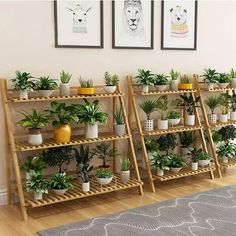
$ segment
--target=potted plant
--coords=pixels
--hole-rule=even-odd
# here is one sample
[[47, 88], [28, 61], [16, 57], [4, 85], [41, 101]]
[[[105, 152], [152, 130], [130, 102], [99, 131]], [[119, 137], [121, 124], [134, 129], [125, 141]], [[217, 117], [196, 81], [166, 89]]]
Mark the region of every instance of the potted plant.
[[230, 114], [230, 120], [235, 121], [236, 121], [236, 94], [234, 90], [233, 90], [231, 95], [228, 95], [229, 102]]
[[81, 145], [79, 150], [75, 148], [74, 150], [75, 154], [75, 158], [77, 163], [76, 168], [77, 166], [77, 174], [82, 180], [82, 190], [83, 192], [87, 192], [90, 191], [89, 173], [93, 170], [93, 166], [90, 165], [90, 162], [94, 156], [94, 153], [90, 152], [89, 146], [88, 145], [85, 149], [83, 145]]
[[57, 167], [59, 173], [64, 173], [63, 169], [62, 168], [64, 164], [67, 165], [70, 163], [73, 158], [72, 151], [73, 150], [72, 146], [62, 146], [64, 147], [50, 148], [48, 149], [43, 151], [42, 154], [43, 161], [45, 162], [47, 166], [52, 167]]
[[221, 158], [223, 163], [228, 163], [229, 159], [231, 159], [231, 158], [235, 157], [236, 153], [236, 148], [235, 144], [225, 143], [223, 143], [219, 145], [218, 144], [216, 152], [219, 158]]
[[102, 185], [106, 185], [110, 184], [114, 176], [113, 172], [109, 169], [105, 168], [107, 169], [98, 169], [95, 174], [96, 179], [98, 183]]
[[176, 137], [175, 135], [170, 133], [170, 134], [165, 135], [161, 135], [157, 140], [158, 146], [159, 144], [159, 149], [160, 151], [164, 151], [166, 154], [166, 156], [168, 156], [171, 149], [172, 151], [176, 146], [177, 145], [176, 141]]
[[166, 116], [166, 113], [168, 109], [168, 105], [169, 103], [167, 95], [164, 95], [160, 97], [156, 100], [156, 108], [160, 110], [161, 116], [159, 120], [158, 118], [158, 129], [168, 129], [168, 120]]
[[54, 91], [54, 90], [58, 88], [58, 86], [56, 82], [56, 80], [52, 79], [48, 76], [42, 76], [44, 77], [39, 77], [35, 84], [36, 88], [43, 97], [49, 97]]
[[168, 77], [163, 74], [155, 74], [153, 77], [154, 84], [157, 89], [157, 90], [162, 91], [166, 90], [169, 86], [169, 82], [167, 78]]
[[211, 160], [211, 156], [207, 153], [204, 151], [202, 149], [200, 153], [199, 151], [198, 158], [198, 162], [199, 166], [203, 167], [209, 165]]
[[43, 197], [43, 193], [48, 193], [49, 182], [46, 180], [41, 172], [36, 172], [32, 170], [31, 172], [30, 170], [30, 180], [29, 180], [26, 182], [27, 188], [29, 191], [33, 191], [34, 193], [34, 199], [37, 200], [41, 200]]
[[121, 171], [120, 175], [121, 179], [121, 182], [125, 184], [129, 182], [130, 180], [130, 160], [128, 159], [122, 159], [121, 162]]
[[145, 141], [145, 145], [147, 152], [149, 160], [153, 159], [152, 158], [152, 154], [155, 152], [158, 152], [159, 150], [159, 145], [156, 140], [157, 139], [147, 138]]
[[28, 99], [28, 91], [30, 91], [34, 90], [35, 84], [33, 80], [30, 80], [33, 78], [30, 73], [17, 71], [15, 72], [16, 76], [15, 78], [11, 79], [11, 81], [13, 84], [14, 90], [19, 90], [20, 92], [20, 99]]
[[149, 91], [149, 86], [154, 86], [153, 75], [150, 70], [146, 70], [140, 69], [138, 71], [138, 75], [135, 77], [138, 79], [137, 82], [138, 84], [142, 85], [142, 92], [144, 93], [148, 93]]
[[171, 89], [176, 91], [178, 90], [178, 86], [179, 82], [180, 72], [177, 71], [173, 69], [172, 68], [170, 72], [171, 84]]
[[236, 88], [236, 70], [235, 70], [232, 68], [230, 72], [231, 86], [232, 88]]
[[204, 75], [203, 73], [204, 81], [203, 79], [204, 83], [207, 83], [207, 88], [209, 89], [213, 89], [215, 84], [218, 84], [218, 75], [219, 73], [215, 71], [217, 70], [212, 69], [208, 68], [210, 69], [204, 69]]
[[230, 143], [230, 141], [233, 141], [236, 137], [236, 127], [234, 125], [230, 125], [230, 126], [223, 127], [217, 132], [220, 136], [221, 141], [224, 141], [226, 143]]
[[60, 78], [61, 82], [60, 87], [60, 95], [63, 96], [70, 96], [70, 87], [69, 83], [71, 79], [72, 76], [73, 75], [66, 72], [63, 69], [60, 74]]
[[95, 93], [95, 88], [93, 84], [93, 80], [91, 79], [82, 79], [81, 76], [79, 80], [80, 84], [80, 87], [78, 87], [78, 94], [81, 95], [94, 95]]
[[191, 80], [188, 75], [184, 74], [186, 75], [181, 76], [180, 83], [178, 85], [178, 89], [181, 90], [191, 90], [193, 89], [193, 85], [191, 81]]
[[230, 79], [228, 74], [224, 73], [220, 73], [219, 72], [218, 77], [217, 81], [218, 79], [218, 84], [220, 88], [225, 88], [229, 85]]
[[48, 123], [50, 119], [50, 118], [46, 113], [42, 111], [38, 112], [34, 109], [32, 109], [32, 113], [29, 113], [25, 111], [20, 112], [24, 117], [23, 119], [17, 122], [17, 124], [25, 128], [29, 128], [28, 143], [31, 145], [37, 146], [42, 144], [43, 142], [43, 140], [41, 132], [41, 128], [45, 127]]
[[119, 81], [119, 79], [118, 75], [112, 75], [107, 72], [105, 72], [104, 79], [104, 81], [106, 85], [104, 88], [105, 92], [111, 94], [112, 94], [116, 91], [117, 85]]
[[175, 173], [178, 173], [183, 167], [187, 167], [187, 165], [184, 160], [182, 156], [176, 154], [172, 154], [170, 157], [170, 162], [169, 166], [171, 171]]
[[90, 102], [86, 99], [84, 99], [85, 104], [76, 104], [75, 106], [77, 110], [77, 115], [80, 123], [85, 124], [86, 124], [85, 131], [85, 137], [88, 138], [98, 138], [98, 122], [102, 124], [103, 124], [107, 123], [108, 117], [107, 113], [101, 112], [99, 112], [99, 101], [97, 100]]
[[78, 122], [79, 120], [77, 116], [77, 111], [74, 106], [68, 106], [64, 103], [61, 103], [54, 101], [51, 104], [51, 109], [46, 111], [50, 113], [50, 118], [51, 116], [52, 123], [54, 130], [54, 136], [55, 142], [59, 144], [62, 143], [66, 143], [70, 142], [71, 136], [71, 123], [74, 122]]
[[101, 143], [97, 145], [96, 146], [93, 150], [94, 156], [102, 160], [102, 165], [98, 167], [103, 169], [108, 168], [110, 168], [110, 165], [107, 165], [107, 161], [111, 161], [110, 160], [118, 155], [119, 155], [117, 149], [115, 148], [110, 148], [110, 144], [106, 143]]
[[116, 106], [114, 113], [115, 126], [113, 127], [115, 127], [115, 131], [116, 135], [121, 136], [125, 134], [125, 127], [126, 127], [125, 125], [123, 113], [122, 108], [119, 108], [119, 110]]
[[68, 189], [72, 188], [73, 186], [71, 182], [72, 178], [73, 177], [68, 176], [64, 173], [54, 173], [51, 178], [50, 182], [50, 186], [53, 191], [58, 195], [64, 195]]
[[195, 108], [198, 107], [198, 102], [199, 104], [200, 97], [196, 97], [195, 100], [192, 95], [189, 95], [189, 96], [185, 94], [186, 95], [181, 95], [179, 96], [183, 99], [183, 103], [182, 105], [186, 107], [186, 111], [187, 111], [185, 119], [185, 125], [194, 126], [195, 124]]
[[165, 170], [169, 170], [170, 161], [171, 161], [170, 157], [165, 155], [161, 155], [159, 152], [155, 152], [153, 155], [153, 158], [151, 160], [151, 165], [154, 170], [155, 170], [157, 175], [159, 176], [163, 176]]
[[228, 95], [226, 94], [221, 94], [219, 97], [219, 104], [221, 105], [222, 109], [222, 114], [219, 115], [219, 121], [224, 123], [227, 122], [228, 122], [228, 109], [229, 103], [228, 105], [229, 100], [228, 99]]
[[154, 111], [156, 107], [156, 101], [154, 100], [144, 100], [143, 102], [139, 104], [140, 107], [146, 114], [147, 119], [145, 120], [144, 121], [144, 131], [152, 131], [154, 127], [154, 123], [153, 119], [149, 119], [151, 118], [151, 113], [154, 112]]
[[193, 142], [193, 135], [192, 131], [183, 131], [178, 133], [181, 146], [180, 145], [181, 149], [181, 154], [184, 155], [184, 156], [189, 154], [189, 148], [192, 146]]
[[217, 114], [214, 112], [217, 107], [219, 104], [219, 97], [217, 96], [210, 96], [206, 101], [207, 106], [210, 108], [211, 112], [211, 114], [209, 116], [209, 122], [212, 123], [216, 123], [217, 121]]
[[198, 160], [199, 156], [202, 151], [202, 149], [193, 148], [189, 148], [190, 152], [189, 154], [191, 157], [191, 169], [194, 171], [198, 170]]
[[170, 111], [167, 115], [169, 125], [172, 126], [178, 125], [180, 123], [181, 119], [181, 114], [179, 112], [175, 111]]

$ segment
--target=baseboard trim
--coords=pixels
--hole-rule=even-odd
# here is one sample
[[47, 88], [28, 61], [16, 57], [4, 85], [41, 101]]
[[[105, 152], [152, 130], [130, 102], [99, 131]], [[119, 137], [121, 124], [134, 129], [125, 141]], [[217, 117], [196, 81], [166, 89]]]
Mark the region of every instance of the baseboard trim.
[[2, 189], [1, 191], [0, 189], [0, 205], [7, 205], [7, 190], [6, 189]]

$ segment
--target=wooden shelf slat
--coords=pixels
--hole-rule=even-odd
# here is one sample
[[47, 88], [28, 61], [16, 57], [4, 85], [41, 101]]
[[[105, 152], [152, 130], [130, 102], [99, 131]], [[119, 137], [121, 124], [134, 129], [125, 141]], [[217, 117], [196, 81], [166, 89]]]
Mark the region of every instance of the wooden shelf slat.
[[228, 122], [218, 122], [215, 124], [209, 124], [210, 128], [217, 128], [224, 127], [232, 125], [236, 125], [236, 121], [229, 120]]
[[132, 94], [135, 96], [143, 96], [158, 95], [178, 94], [189, 93], [195, 93], [198, 91], [194, 89], [192, 90], [177, 90], [179, 91], [172, 90], [156, 91], [149, 91], [148, 93], [144, 93], [140, 91], [141, 92], [137, 91], [136, 91]]
[[233, 158], [229, 160], [228, 163], [224, 163], [221, 161], [220, 160], [220, 165], [224, 167], [231, 167], [236, 166], [236, 158]]
[[236, 88], [221, 88], [217, 87], [217, 88], [210, 89], [206, 88], [201, 88], [201, 91], [212, 92], [220, 92], [229, 91], [236, 90]]

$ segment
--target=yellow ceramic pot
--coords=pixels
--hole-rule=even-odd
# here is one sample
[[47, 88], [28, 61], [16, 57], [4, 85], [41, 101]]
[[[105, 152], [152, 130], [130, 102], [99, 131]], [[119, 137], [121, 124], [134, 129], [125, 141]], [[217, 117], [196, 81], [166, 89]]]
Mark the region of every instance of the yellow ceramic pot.
[[178, 89], [181, 90], [191, 90], [193, 87], [192, 83], [179, 83], [178, 85]]
[[64, 124], [54, 129], [54, 134], [55, 142], [59, 144], [60, 143], [65, 143], [70, 142], [71, 136], [71, 126], [68, 124]]
[[91, 95], [95, 94], [95, 88], [91, 87], [92, 88], [88, 88], [78, 87], [78, 94], [81, 95]]

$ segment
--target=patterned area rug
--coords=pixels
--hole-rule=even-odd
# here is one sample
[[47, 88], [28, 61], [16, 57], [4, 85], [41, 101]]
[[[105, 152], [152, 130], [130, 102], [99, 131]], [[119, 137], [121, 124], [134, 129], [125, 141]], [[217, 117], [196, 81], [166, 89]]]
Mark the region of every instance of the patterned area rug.
[[236, 185], [222, 188], [185, 197], [178, 198], [160, 203], [150, 205], [110, 215], [58, 227], [39, 232], [39, 235], [44, 236], [136, 236], [140, 235], [151, 236], [236, 236]]

